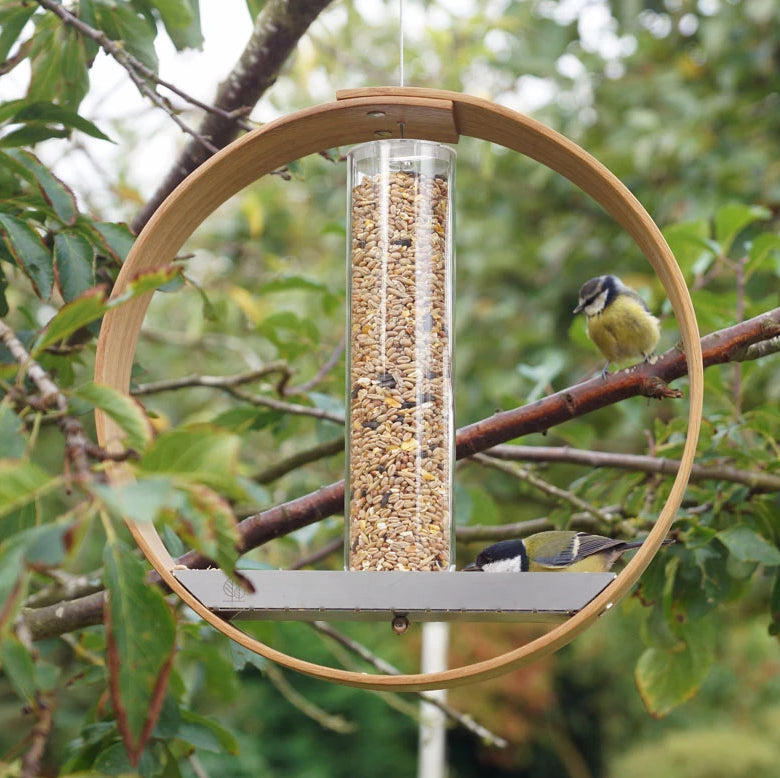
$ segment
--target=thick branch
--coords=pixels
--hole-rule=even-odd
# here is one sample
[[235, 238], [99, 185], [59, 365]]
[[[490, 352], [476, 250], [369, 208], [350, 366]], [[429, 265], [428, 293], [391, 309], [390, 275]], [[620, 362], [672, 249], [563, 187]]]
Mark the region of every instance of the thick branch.
[[[239, 116], [254, 106], [265, 92], [275, 81], [282, 67], [310, 25], [331, 0], [269, 0], [257, 18], [252, 34], [238, 62], [226, 80], [219, 86], [214, 106], [230, 116], [208, 113], [198, 129], [198, 135], [207, 138], [214, 147], [221, 149], [236, 137], [241, 128]], [[166, 178], [132, 223], [132, 229], [138, 233], [163, 201], [185, 177], [212, 155], [200, 143], [192, 138], [172, 166]]]
[[[610, 375], [605, 381], [599, 377], [549, 396], [530, 405], [497, 414], [458, 431], [456, 447], [458, 459], [462, 459], [525, 434], [542, 431], [550, 427], [629, 397], [641, 395], [655, 396], [659, 387], [688, 373], [683, 352], [673, 348], [653, 363]], [[321, 488], [317, 491], [249, 517], [239, 524], [244, 553], [277, 537], [344, 511], [344, 482], [340, 481]], [[751, 346], [780, 335], [780, 307], [747, 321], [702, 338], [703, 359], [705, 367], [745, 358]], [[48, 637], [101, 622], [103, 595], [98, 593], [72, 602], [24, 612], [24, 619], [34, 639]], [[212, 563], [195, 552], [188, 552], [177, 561], [191, 568], [203, 568]]]

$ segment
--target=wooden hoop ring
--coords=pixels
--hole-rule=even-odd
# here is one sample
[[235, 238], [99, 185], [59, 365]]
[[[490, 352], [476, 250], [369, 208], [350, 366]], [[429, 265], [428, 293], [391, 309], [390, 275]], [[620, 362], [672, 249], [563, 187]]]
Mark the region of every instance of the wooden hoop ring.
[[[492, 659], [432, 674], [376, 675], [331, 668], [292, 657], [255, 640], [204, 607], [172, 575], [173, 562], [152, 522], [126, 522], [138, 545], [168, 586], [207, 622], [244, 647], [286, 667], [320, 679], [372, 690], [415, 691], [456, 686], [509, 672], [563, 647], [628, 592], [657, 552], [682, 501], [694, 459], [703, 411], [703, 362], [694, 309], [682, 275], [661, 232], [635, 197], [608, 169], [568, 139], [532, 119], [485, 100], [453, 92], [412, 88], [389, 87], [340, 92], [334, 102], [303, 110], [274, 121], [232, 143], [193, 172], [161, 205], [136, 241], [118, 277], [112, 296], [119, 296], [134, 277], [170, 263], [190, 235], [213, 210], [245, 186], [285, 164], [321, 150], [399, 134], [398, 124], [403, 124], [405, 137], [454, 142], [462, 135], [492, 142], [530, 157], [563, 175], [598, 202], [631, 235], [661, 280], [679, 323], [689, 371], [690, 393], [687, 437], [678, 473], [657, 522], [641, 548], [611, 584], [579, 612], [541, 637]], [[111, 310], [103, 321], [96, 353], [95, 380], [128, 394], [133, 356], [151, 293]], [[98, 442], [109, 449], [118, 447], [122, 431], [105, 414], [96, 412]], [[108, 477], [116, 484], [132, 478], [126, 465], [113, 466]]]

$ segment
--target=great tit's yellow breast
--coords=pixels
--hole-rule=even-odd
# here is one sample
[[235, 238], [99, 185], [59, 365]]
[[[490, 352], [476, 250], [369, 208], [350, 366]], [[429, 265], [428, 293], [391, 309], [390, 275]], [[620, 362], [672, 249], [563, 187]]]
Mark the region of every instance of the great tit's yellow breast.
[[658, 320], [647, 311], [640, 302], [628, 295], [619, 295], [598, 314], [588, 317], [587, 324], [588, 335], [609, 362], [618, 362], [643, 357], [652, 353], [657, 345], [660, 335]]
[[607, 554], [603, 553], [596, 553], [588, 556], [566, 567], [552, 567], [539, 564], [532, 560], [529, 565], [529, 572], [605, 572], [608, 570], [607, 563]]

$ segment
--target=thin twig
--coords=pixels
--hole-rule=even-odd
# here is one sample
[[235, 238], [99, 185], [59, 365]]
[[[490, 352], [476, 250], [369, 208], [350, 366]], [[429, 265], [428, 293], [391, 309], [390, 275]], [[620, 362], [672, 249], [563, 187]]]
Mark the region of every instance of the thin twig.
[[252, 479], [261, 484], [271, 483], [286, 474], [302, 466], [336, 454], [344, 453], [345, 439], [342, 437], [316, 445], [308, 449], [297, 452], [258, 472]]
[[54, 408], [63, 415], [57, 420], [65, 439], [65, 464], [66, 472], [72, 467], [76, 483], [85, 483], [91, 476], [91, 467], [88, 454], [88, 450], [92, 442], [88, 438], [80, 421], [73, 417], [66, 415], [68, 411], [68, 400], [41, 365], [33, 359], [10, 327], [0, 320], [0, 339], [20, 366], [18, 380], [19, 384], [26, 373], [40, 392], [42, 406]]
[[597, 508], [569, 491], [553, 485], [526, 469], [497, 461], [484, 454], [477, 454], [470, 457], [475, 461], [521, 480], [527, 483], [536, 489], [563, 502], [568, 503], [575, 508], [591, 515], [596, 519], [608, 525], [613, 517], [602, 510]]
[[[594, 451], [587, 451], [565, 447], [538, 447], [515, 445], [498, 445], [485, 452], [486, 456], [502, 460], [542, 462], [559, 462], [582, 465], [594, 468], [607, 467], [624, 469], [652, 474], [675, 475], [681, 464], [679, 460], [640, 455]], [[759, 471], [742, 470], [726, 465], [707, 465], [693, 464], [690, 480], [694, 482], [708, 480], [725, 481], [743, 484], [755, 492], [773, 492], [780, 491], [780, 475]]]
[[191, 767], [197, 778], [209, 778], [208, 774], [205, 770], [197, 757], [197, 755], [194, 751], [193, 753], [189, 754], [188, 759]]
[[268, 663], [263, 671], [265, 675], [284, 698], [300, 711], [324, 728], [339, 734], [350, 734], [358, 730], [358, 726], [353, 722], [348, 721], [341, 716], [328, 713], [315, 704], [291, 685], [282, 670], [273, 663]]
[[344, 541], [343, 537], [337, 537], [330, 541], [320, 548], [308, 554], [301, 557], [288, 567], [291, 570], [297, 570], [315, 563], [325, 558], [338, 551], [343, 550], [344, 545]]
[[[282, 68], [311, 24], [332, 0], [267, 0], [255, 21], [251, 36], [237, 62], [226, 79], [219, 86], [213, 103], [233, 117], [238, 113], [252, 108], [277, 79]], [[156, 191], [133, 220], [131, 227], [137, 234], [165, 199], [187, 175], [208, 159], [211, 153], [192, 138], [171, 164], [169, 171]], [[241, 127], [235, 118], [228, 118], [210, 111], [203, 117], [198, 130], [201, 136], [207, 138], [216, 147], [223, 148], [237, 136]]]
[[[401, 672], [390, 663], [375, 654], [363, 645], [353, 640], [327, 623], [320, 621], [314, 621], [311, 626], [317, 631], [335, 641], [363, 660], [371, 665], [380, 672], [391, 675], [397, 675]], [[494, 733], [475, 721], [472, 717], [459, 711], [448, 704], [437, 699], [426, 692], [417, 692], [416, 695], [427, 703], [439, 709], [461, 726], [488, 744], [497, 747], [504, 748], [508, 746], [508, 742], [500, 736]]]
[[102, 590], [102, 576], [100, 571], [87, 575], [72, 575], [61, 570], [49, 569], [47, 574], [54, 579], [54, 583], [29, 596], [25, 602], [23, 607], [32, 608], [38, 608], [48, 606], [59, 602], [73, 600]]
[[[217, 106], [207, 104], [188, 94], [172, 83], [162, 79], [151, 69], [115, 41], [110, 39], [101, 31], [92, 27], [70, 12], [56, 0], [36, 0], [42, 7], [54, 13], [66, 24], [72, 27], [83, 36], [94, 41], [110, 56], [125, 69], [141, 91], [148, 96], [157, 93], [149, 88], [144, 79], [152, 82], [172, 92], [190, 104], [224, 119], [237, 122], [243, 129], [253, 129], [251, 124], [241, 121], [239, 117], [245, 114], [247, 110], [227, 111]], [[187, 128], [186, 131], [198, 139], [202, 138], [195, 132]], [[172, 109], [160, 105], [170, 116]], [[159, 99], [164, 99], [157, 95]]]
[[23, 757], [21, 769], [20, 778], [34, 778], [40, 775], [41, 764], [46, 746], [52, 730], [53, 721], [52, 700], [49, 695], [36, 694], [33, 710], [36, 716], [37, 720], [31, 734], [30, 747]]
[[[456, 538], [458, 542], [468, 543], [483, 541], [494, 541], [506, 539], [526, 537], [538, 532], [560, 528], [547, 517], [533, 519], [499, 525], [479, 525], [457, 526], [456, 531]], [[584, 512], [571, 514], [566, 525], [567, 529], [591, 532], [607, 532], [605, 526], [590, 514]], [[609, 510], [615, 513], [619, 510], [619, 506], [611, 506]]]
[[330, 356], [313, 377], [300, 385], [286, 388], [283, 394], [287, 395], [300, 394], [304, 394], [308, 392], [322, 381], [329, 372], [335, 367], [342, 355], [346, 346], [346, 337], [343, 337]]
[[780, 336], [778, 336], [749, 346], [744, 352], [741, 361], [751, 361], [780, 352]]
[[260, 395], [253, 395], [231, 386], [219, 387], [238, 399], [258, 407], [266, 407], [284, 413], [307, 416], [332, 422], [341, 425], [345, 423], [342, 415], [333, 413], [322, 409], [282, 401]]
[[289, 375], [291, 371], [289, 365], [282, 361], [277, 361], [262, 366], [244, 373], [227, 376], [193, 375], [143, 384], [138, 385], [130, 390], [134, 396], [141, 396], [192, 387], [204, 387], [222, 389], [239, 386], [256, 381], [269, 375], [279, 373]]

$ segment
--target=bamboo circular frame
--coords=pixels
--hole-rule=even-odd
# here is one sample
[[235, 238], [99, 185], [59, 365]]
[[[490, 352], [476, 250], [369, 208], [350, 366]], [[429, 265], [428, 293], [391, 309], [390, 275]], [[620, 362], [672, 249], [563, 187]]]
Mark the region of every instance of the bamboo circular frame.
[[[340, 92], [334, 102], [299, 111], [272, 122], [230, 144], [192, 173], [163, 203], [136, 240], [113, 289], [113, 297], [120, 296], [135, 276], [168, 265], [195, 229], [213, 210], [248, 184], [286, 164], [317, 151], [393, 135], [455, 143], [460, 135], [485, 140], [526, 155], [563, 175], [602, 206], [632, 237], [662, 281], [680, 327], [690, 378], [688, 432], [678, 472], [660, 516], [640, 549], [612, 583], [583, 609], [539, 638], [491, 659], [441, 672], [397, 675], [369, 674], [327, 667], [293, 657], [261, 643], [207, 609], [173, 576], [174, 563], [152, 522], [125, 521], [139, 546], [166, 584], [205, 621], [246, 648], [288, 668], [324, 680], [372, 690], [415, 691], [456, 686], [505, 674], [566, 645], [627, 593], [656, 554], [681, 503], [693, 463], [701, 423], [703, 399], [703, 365], [698, 329], [693, 307], [683, 276], [660, 230], [629, 190], [604, 166], [567, 138], [526, 116], [482, 99], [454, 92], [413, 88], [384, 87]], [[146, 309], [151, 292], [106, 313], [96, 349], [95, 380], [128, 394], [133, 358]], [[120, 447], [121, 431], [109, 417], [98, 411], [96, 415], [98, 441], [110, 450]], [[117, 484], [132, 478], [127, 467], [117, 463], [109, 472], [110, 481]]]

